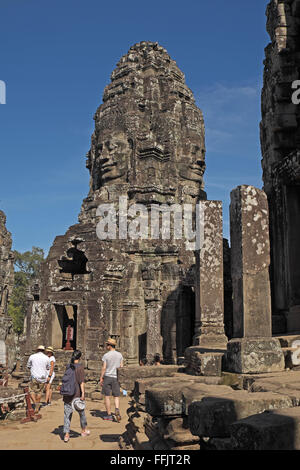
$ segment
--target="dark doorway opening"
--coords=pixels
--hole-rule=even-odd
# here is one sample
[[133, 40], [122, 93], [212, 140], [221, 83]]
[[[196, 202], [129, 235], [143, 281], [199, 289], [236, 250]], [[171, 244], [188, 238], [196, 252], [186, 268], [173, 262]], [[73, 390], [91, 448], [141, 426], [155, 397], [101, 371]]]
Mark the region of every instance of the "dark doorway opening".
[[179, 302], [177, 314], [176, 319], [176, 343], [177, 359], [184, 358], [184, 353], [186, 348], [192, 346], [195, 326], [195, 294], [193, 288], [189, 286], [183, 286], [179, 298]]
[[77, 305], [55, 305], [55, 315], [53, 320], [52, 329], [52, 343], [53, 347], [59, 349], [63, 349], [66, 347], [68, 336], [69, 334], [70, 340], [71, 348], [75, 350], [77, 341]]

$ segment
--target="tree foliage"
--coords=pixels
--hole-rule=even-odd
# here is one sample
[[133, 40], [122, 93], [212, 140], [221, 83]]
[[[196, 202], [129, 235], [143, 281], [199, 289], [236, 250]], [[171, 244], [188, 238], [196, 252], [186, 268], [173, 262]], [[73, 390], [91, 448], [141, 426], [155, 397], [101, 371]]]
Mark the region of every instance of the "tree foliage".
[[38, 277], [41, 264], [44, 259], [44, 250], [38, 247], [32, 247], [32, 250], [21, 253], [17, 251], [14, 251], [14, 258], [15, 272], [14, 287], [8, 307], [8, 313], [13, 321], [13, 326], [14, 330], [17, 334], [21, 334], [23, 330], [24, 319], [27, 311], [27, 304], [26, 293], [29, 286], [34, 278]]

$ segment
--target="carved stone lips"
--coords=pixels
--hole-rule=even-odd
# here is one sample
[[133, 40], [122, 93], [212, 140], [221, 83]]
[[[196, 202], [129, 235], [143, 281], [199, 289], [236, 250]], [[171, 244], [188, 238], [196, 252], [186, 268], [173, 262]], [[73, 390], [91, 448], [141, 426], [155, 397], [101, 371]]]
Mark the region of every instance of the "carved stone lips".
[[108, 170], [116, 165], [116, 163], [106, 163], [102, 165], [101, 168], [102, 171]]
[[197, 173], [202, 174], [203, 172], [203, 168], [199, 165], [190, 165], [190, 169]]

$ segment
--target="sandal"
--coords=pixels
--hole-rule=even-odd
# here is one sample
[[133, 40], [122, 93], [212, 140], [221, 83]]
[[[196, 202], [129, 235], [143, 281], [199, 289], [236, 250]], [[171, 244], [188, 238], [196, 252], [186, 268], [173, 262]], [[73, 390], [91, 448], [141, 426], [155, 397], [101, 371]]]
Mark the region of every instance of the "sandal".
[[66, 442], [68, 442], [70, 437], [65, 435], [64, 438], [64, 442], [68, 443]]
[[89, 435], [90, 435], [90, 431], [88, 430], [83, 432], [82, 431], [81, 436], [85, 437]]

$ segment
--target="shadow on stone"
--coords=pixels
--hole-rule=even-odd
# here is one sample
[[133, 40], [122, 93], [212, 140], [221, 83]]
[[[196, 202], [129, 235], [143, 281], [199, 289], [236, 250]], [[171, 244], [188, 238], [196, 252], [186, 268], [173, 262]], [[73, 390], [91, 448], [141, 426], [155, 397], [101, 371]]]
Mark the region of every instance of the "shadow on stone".
[[106, 442], [118, 442], [119, 440], [120, 434], [103, 434], [99, 436], [101, 441]]

